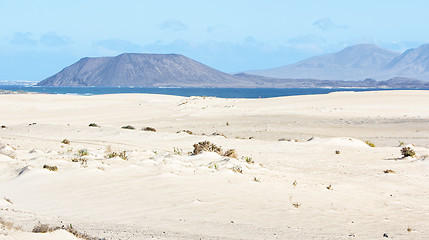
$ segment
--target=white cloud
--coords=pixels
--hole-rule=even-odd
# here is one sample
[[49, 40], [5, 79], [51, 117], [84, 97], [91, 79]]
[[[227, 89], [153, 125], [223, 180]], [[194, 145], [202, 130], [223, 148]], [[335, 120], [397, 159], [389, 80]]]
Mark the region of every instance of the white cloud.
[[187, 29], [188, 28], [185, 24], [178, 20], [172, 19], [166, 19], [168, 20], [164, 20], [163, 22], [159, 24], [160, 29], [168, 31], [182, 31]]
[[34, 40], [32, 37], [32, 33], [28, 32], [22, 33], [24, 32], [16, 32], [13, 37], [12, 41], [11, 42], [12, 44], [21, 45], [35, 45], [37, 44], [37, 40]]
[[62, 46], [71, 43], [71, 39], [69, 37], [65, 36], [61, 36], [59, 35], [55, 32], [47, 32], [40, 38], [40, 42], [48, 46]]
[[344, 25], [338, 25], [333, 22], [330, 18], [326, 17], [324, 18], [322, 18], [315, 21], [312, 25], [322, 30], [323, 31], [328, 31], [336, 29], [348, 29], [348, 26]]

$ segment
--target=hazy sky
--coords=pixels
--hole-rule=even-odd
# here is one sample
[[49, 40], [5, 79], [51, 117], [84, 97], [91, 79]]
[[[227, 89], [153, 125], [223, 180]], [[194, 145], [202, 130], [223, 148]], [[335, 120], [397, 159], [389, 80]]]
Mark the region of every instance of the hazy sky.
[[402, 51], [429, 42], [429, 1], [423, 0], [362, 0], [358, 1], [334, 0], [217, 0], [213, 1], [195, 0], [123, 0], [119, 1], [99, 0], [0, 0], [0, 80], [27, 80], [38, 81], [50, 76], [83, 57], [90, 56], [114, 56], [124, 52], [165, 53], [180, 53], [210, 66], [226, 72], [237, 72], [246, 70], [270, 68], [288, 64], [316, 55], [338, 51], [345, 47], [360, 43], [371, 43], [396, 51]]

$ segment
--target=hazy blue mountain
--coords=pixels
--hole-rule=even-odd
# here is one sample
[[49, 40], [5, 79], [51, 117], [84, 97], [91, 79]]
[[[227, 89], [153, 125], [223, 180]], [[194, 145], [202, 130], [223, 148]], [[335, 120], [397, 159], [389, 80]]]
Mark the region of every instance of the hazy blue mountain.
[[221, 72], [182, 55], [174, 54], [147, 54], [128, 53], [113, 57], [84, 58], [73, 64], [65, 68], [58, 73], [38, 83], [39, 86], [124, 86], [147, 87], [228, 87], [245, 86], [250, 84], [242, 78]]
[[377, 47], [378, 46], [367, 44], [361, 44], [348, 47], [339, 52], [335, 53], [318, 56], [306, 59], [297, 63], [276, 68], [264, 70], [248, 71], [246, 73], [270, 77], [281, 78], [306, 78], [330, 80], [362, 80], [370, 77], [382, 70], [394, 59], [400, 55], [399, 53]]
[[413, 78], [426, 81], [429, 81], [429, 44], [426, 44], [414, 49], [409, 49], [399, 56], [394, 59], [381, 71], [374, 76], [378, 79], [386, 79], [396, 77], [402, 77]]

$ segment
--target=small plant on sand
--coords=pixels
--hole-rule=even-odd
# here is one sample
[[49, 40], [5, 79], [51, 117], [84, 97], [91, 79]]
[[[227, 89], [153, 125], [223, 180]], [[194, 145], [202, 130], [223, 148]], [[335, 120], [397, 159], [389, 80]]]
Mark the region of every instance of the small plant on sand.
[[297, 186], [297, 182], [298, 181], [294, 180], [293, 185], [295, 188]]
[[57, 166], [53, 166], [47, 165], [46, 164], [42, 167], [45, 169], [47, 169], [51, 171], [57, 171], [58, 170]]
[[125, 125], [127, 126], [123, 126], [122, 129], [126, 129], [135, 130], [135, 128], [134, 127], [130, 125]]
[[61, 143], [66, 144], [70, 144], [70, 141], [68, 139], [64, 139], [64, 141], [63, 139]]
[[1, 128], [4, 129], [7, 127], [4, 125], [2, 125]]
[[408, 157], [415, 157], [416, 154], [414, 150], [409, 147], [404, 147], [401, 149], [401, 153], [403, 157], [403, 158]]
[[91, 123], [90, 122], [89, 127], [98, 127], [100, 126], [95, 123]]
[[375, 147], [375, 144], [368, 140], [365, 141], [365, 142], [368, 146], [373, 147]]
[[233, 166], [232, 168], [233, 172], [234, 172], [238, 173], [243, 174], [243, 171], [241, 167], [239, 166]]
[[253, 181], [258, 182], [260, 182], [260, 178], [259, 180], [256, 176], [255, 178], [254, 176]]
[[398, 146], [400, 147], [405, 146], [405, 142], [401, 141], [399, 141], [399, 145]]
[[337, 150], [336, 149], [335, 154], [339, 155], [337, 154], [340, 154], [340, 152], [341, 151]]
[[242, 159], [246, 161], [246, 163], [250, 164], [254, 164], [254, 162], [252, 158], [250, 157], [246, 157], [248, 156], [244, 157], [243, 155]]
[[55, 230], [57, 230], [48, 226], [50, 225], [44, 224], [39, 223], [38, 225], [34, 226], [33, 230], [31, 231], [34, 233], [44, 233], [51, 232]]
[[226, 151], [222, 154], [222, 155], [226, 157], [232, 158], [236, 158], [237, 160], [237, 155], [234, 149], [230, 149]]
[[326, 189], [331, 190], [333, 190], [332, 185], [328, 185], [330, 186], [326, 187]]
[[176, 148], [175, 147], [173, 148], [174, 154], [178, 155], [182, 155], [183, 151], [182, 149]]
[[9, 203], [12, 204], [14, 203], [9, 199], [5, 197], [4, 196], [4, 200]]
[[190, 135], [193, 135], [193, 132], [189, 130], [183, 130], [176, 132], [178, 133], [182, 133], [182, 132], [186, 133]]
[[212, 143], [211, 143], [208, 141], [203, 141], [205, 142], [200, 142], [198, 143], [193, 145], [194, 149], [193, 152], [190, 152], [191, 155], [196, 155], [200, 154], [205, 151], [208, 152], [214, 152], [222, 156], [233, 158], [237, 158], [237, 155], [234, 149], [230, 149], [224, 152], [221, 148]]
[[88, 153], [87, 149], [80, 149], [78, 152], [78, 153], [80, 157], [88, 155]]
[[124, 151], [117, 153], [118, 152], [113, 152], [109, 153], [106, 157], [110, 159], [110, 158], [119, 157], [124, 160], [128, 160], [128, 156], [126, 155], [126, 151]]
[[61, 229], [63, 229], [74, 235], [76, 238], [86, 240], [94, 240], [103, 239], [105, 238], [100, 238], [92, 237], [86, 234], [87, 233], [82, 233], [73, 228], [72, 224], [65, 226], [64, 225], [61, 227], [58, 226], [52, 227], [46, 224], [43, 224], [39, 223], [38, 225], [34, 226], [34, 227], [32, 231], [34, 233], [46, 233], [55, 231]]
[[292, 203], [292, 204], [295, 208], [299, 208], [301, 205], [301, 203], [295, 202], [296, 203]]
[[393, 173], [395, 173], [395, 171], [390, 169], [389, 169], [382, 171], [386, 174]]
[[219, 169], [219, 165], [215, 162], [211, 162], [209, 165], [209, 168], [218, 170]]
[[156, 132], [156, 129], [151, 127], [146, 127], [141, 130], [146, 131]]
[[205, 142], [200, 142], [193, 145], [194, 149], [192, 153], [192, 155], [196, 155], [200, 154], [205, 151], [209, 152], [213, 152], [217, 153], [221, 155], [222, 153], [222, 149], [214, 144], [209, 142], [210, 141], [203, 141]]

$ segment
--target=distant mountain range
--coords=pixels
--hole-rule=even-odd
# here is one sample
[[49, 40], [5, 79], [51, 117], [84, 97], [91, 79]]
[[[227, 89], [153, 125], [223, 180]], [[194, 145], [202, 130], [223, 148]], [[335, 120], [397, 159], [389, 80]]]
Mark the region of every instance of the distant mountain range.
[[365, 44], [348, 47], [339, 52], [314, 57], [292, 64], [272, 69], [248, 71], [245, 73], [263, 76], [277, 78], [308, 78], [330, 80], [362, 80], [368, 78], [379, 80], [385, 80], [397, 77], [418, 79], [424, 81], [429, 81], [429, 44], [423, 45], [415, 49], [410, 49], [401, 54], [372, 45]]
[[373, 45], [364, 44], [346, 48], [339, 52], [306, 59], [297, 63], [274, 69], [250, 71], [233, 75], [222, 72], [179, 54], [150, 54], [126, 53], [113, 57], [83, 58], [54, 75], [38, 83], [38, 86], [82, 87], [87, 86], [110, 87], [208, 87], [251, 88], [259, 87], [268, 88], [311, 88], [328, 87], [337, 88], [344, 87], [351, 88], [355, 87], [364, 88], [429, 88], [429, 45], [424, 45], [416, 49], [410, 49], [401, 54], [380, 48]]

